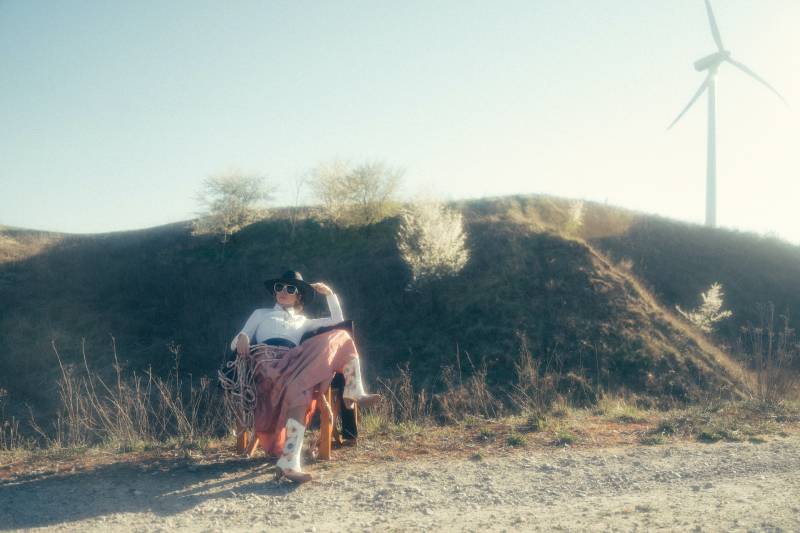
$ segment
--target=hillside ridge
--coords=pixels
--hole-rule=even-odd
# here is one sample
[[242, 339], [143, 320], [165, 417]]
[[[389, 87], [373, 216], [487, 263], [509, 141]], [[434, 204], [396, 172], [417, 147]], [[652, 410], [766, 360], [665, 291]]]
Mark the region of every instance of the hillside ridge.
[[[57, 370], [51, 344], [54, 340], [68, 365], [80, 365], [84, 351], [90, 364], [106, 371], [112, 367], [111, 335], [126, 369], [166, 373], [176, 365], [169, 346], [181, 347], [180, 371], [211, 376], [226, 354], [226, 345], [252, 309], [266, 303], [261, 280], [287, 268], [296, 268], [312, 279], [325, 279], [341, 296], [346, 313], [357, 322], [356, 339], [365, 357], [367, 376], [391, 376], [407, 362], [418, 386], [433, 391], [442, 385], [440, 369], [455, 365], [457, 350], [470, 354], [476, 369], [486, 368], [489, 386], [500, 387], [512, 381], [523, 338], [534, 357], [559, 374], [559, 391], [589, 402], [604, 388], [624, 388], [644, 396], [692, 401], [721, 390], [740, 397], [753, 376], [739, 368], [736, 340], [742, 325], [753, 320], [752, 304], [761, 298], [800, 311], [800, 248], [725, 230], [712, 230], [586, 202], [582, 224], [567, 231], [572, 202], [547, 196], [516, 196], [450, 203], [463, 211], [472, 256], [460, 275], [438, 281], [419, 293], [406, 291], [409, 274], [393, 242], [399, 219], [391, 218], [369, 227], [337, 228], [306, 217], [291, 228], [288, 220], [276, 217], [245, 227], [223, 250], [214, 238], [191, 237], [188, 224], [173, 224], [148, 230], [84, 236], [2, 230], [0, 236], [25, 245], [0, 265], [0, 388], [8, 389], [10, 401], [45, 407], [54, 400]], [[718, 278], [725, 285], [734, 317], [709, 338], [693, 330], [671, 311], [676, 303], [691, 308], [701, 290]], [[742, 246], [746, 255], [771, 265], [770, 277], [741, 262]]]

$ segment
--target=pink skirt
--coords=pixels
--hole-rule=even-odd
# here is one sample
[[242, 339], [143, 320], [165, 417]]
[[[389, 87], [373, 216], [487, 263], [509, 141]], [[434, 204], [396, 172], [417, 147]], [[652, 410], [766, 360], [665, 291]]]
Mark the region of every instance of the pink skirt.
[[335, 329], [310, 338], [300, 345], [289, 350], [279, 359], [258, 364], [255, 373], [257, 395], [254, 419], [254, 430], [262, 448], [269, 454], [277, 456], [281, 454], [285, 440], [285, 428], [288, 410], [297, 407], [305, 407], [305, 419], [301, 422], [306, 425], [310, 422], [319, 396], [327, 391], [336, 372], [340, 372], [347, 363], [359, 356], [352, 338], [346, 330]]

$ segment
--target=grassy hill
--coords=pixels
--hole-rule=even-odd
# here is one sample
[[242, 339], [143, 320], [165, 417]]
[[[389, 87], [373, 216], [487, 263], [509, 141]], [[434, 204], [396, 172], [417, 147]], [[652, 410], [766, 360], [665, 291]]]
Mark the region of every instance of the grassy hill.
[[[514, 378], [521, 351], [527, 348], [545, 371], [555, 376], [557, 390], [579, 402], [592, 402], [601, 389], [633, 391], [654, 401], [695, 401], [717, 392], [738, 397], [745, 392], [734, 349], [742, 326], [757, 319], [756, 303], [770, 301], [794, 318], [800, 310], [800, 247], [754, 235], [696, 226], [591, 203], [585, 205], [585, 223], [580, 227], [569, 227], [570, 201], [543, 196], [516, 196], [457, 203], [465, 216], [472, 258], [459, 276], [435, 282], [419, 293], [404, 290], [410, 276], [393, 243], [398, 220], [394, 218], [366, 228], [336, 228], [307, 217], [294, 229], [281, 213], [241, 230], [224, 249], [214, 239], [191, 237], [188, 222], [145, 230], [84, 236], [52, 234], [0, 227], [0, 388], [8, 390], [10, 405], [29, 403], [42, 413], [53, 407], [59, 370], [53, 344], [67, 364], [80, 369], [84, 355], [93, 369], [110, 374], [114, 363], [112, 337], [121, 364], [132, 370], [152, 369], [163, 374], [175, 366], [174, 347], [179, 346], [181, 372], [212, 375], [226, 354], [228, 342], [254, 308], [271, 304], [261, 282], [291, 267], [301, 271], [309, 281], [327, 281], [340, 296], [346, 316], [356, 321], [356, 335], [370, 379], [395, 375], [399, 366], [408, 363], [417, 385], [435, 390], [441, 383], [441, 367], [458, 366], [464, 375], [485, 369], [488, 385], [498, 391]], [[711, 338], [703, 336], [674, 316], [674, 304], [691, 309], [713, 280], [723, 283], [732, 315]]]

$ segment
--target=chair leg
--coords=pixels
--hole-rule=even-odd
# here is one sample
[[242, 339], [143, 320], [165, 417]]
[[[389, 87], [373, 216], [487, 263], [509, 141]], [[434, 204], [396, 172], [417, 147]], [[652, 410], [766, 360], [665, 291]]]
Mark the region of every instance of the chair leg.
[[240, 454], [245, 453], [247, 448], [248, 438], [246, 429], [238, 424], [237, 423], [236, 430], [236, 452]]
[[342, 434], [338, 427], [339, 423], [339, 419], [341, 415], [341, 411], [342, 405], [341, 398], [339, 394], [333, 394], [332, 408], [333, 418], [332, 422], [333, 434], [332, 432], [333, 441], [340, 446], [344, 445], [343, 444], [343, 439]]
[[248, 458], [252, 458], [258, 450], [259, 442], [259, 437], [253, 434], [246, 449], [244, 453]]
[[[321, 416], [320, 425], [319, 450], [319, 459], [324, 460], [330, 460], [331, 456], [331, 443], [333, 426], [333, 422], [327, 408], [320, 408], [320, 418]], [[331, 405], [332, 394], [331, 393], [331, 388], [329, 387], [325, 394], [328, 405]]]

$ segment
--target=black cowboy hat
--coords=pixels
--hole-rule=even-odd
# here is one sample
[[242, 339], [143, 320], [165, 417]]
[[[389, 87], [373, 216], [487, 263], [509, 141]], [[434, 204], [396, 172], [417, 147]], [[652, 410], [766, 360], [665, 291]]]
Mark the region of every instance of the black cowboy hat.
[[313, 301], [316, 291], [311, 285], [304, 281], [302, 276], [299, 271], [290, 270], [283, 273], [282, 277], [265, 280], [264, 284], [267, 289], [273, 296], [275, 295], [274, 286], [277, 282], [293, 285], [297, 287], [300, 292], [303, 304], [307, 304]]

